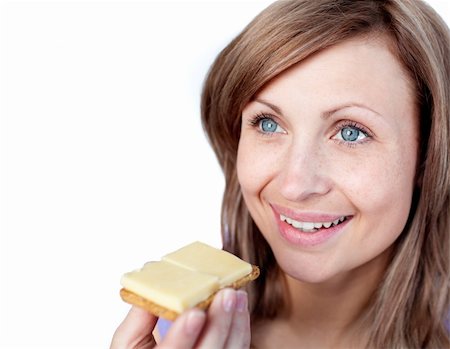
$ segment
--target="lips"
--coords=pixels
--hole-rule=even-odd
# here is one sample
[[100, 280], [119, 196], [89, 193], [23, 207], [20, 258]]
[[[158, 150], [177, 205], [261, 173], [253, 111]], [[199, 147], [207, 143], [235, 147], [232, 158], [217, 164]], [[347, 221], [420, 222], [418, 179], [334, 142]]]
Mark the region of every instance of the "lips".
[[342, 231], [351, 219], [350, 215], [314, 213], [306, 212], [300, 212], [278, 206], [272, 205], [272, 207], [281, 236], [290, 243], [305, 247], [318, 245], [324, 243]]

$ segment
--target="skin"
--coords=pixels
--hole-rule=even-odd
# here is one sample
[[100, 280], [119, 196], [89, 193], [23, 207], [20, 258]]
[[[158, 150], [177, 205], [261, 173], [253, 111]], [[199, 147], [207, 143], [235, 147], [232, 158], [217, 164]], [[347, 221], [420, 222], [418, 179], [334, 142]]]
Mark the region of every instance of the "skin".
[[[393, 244], [405, 226], [410, 209], [415, 180], [418, 145], [418, 115], [411, 83], [383, 37], [355, 38], [327, 49], [299, 63], [270, 82], [243, 110], [241, 135], [238, 153], [237, 170], [243, 196], [253, 218], [272, 249], [281, 268], [285, 274], [291, 311], [278, 319], [255, 326], [253, 340], [257, 348], [272, 348], [292, 345], [296, 347], [361, 347], [367, 337], [360, 320], [370, 297], [379, 283], [388, 263]], [[321, 215], [346, 216], [348, 220], [339, 233], [319, 244], [309, 245], [292, 243], [282, 236], [277, 220], [279, 216], [273, 210], [274, 205], [297, 215]], [[343, 137], [343, 133], [350, 129], [359, 136], [355, 140]]]
[[[404, 228], [410, 208], [415, 179], [418, 144], [418, 119], [411, 84], [383, 37], [351, 39], [327, 49], [307, 59], [275, 78], [243, 109], [242, 129], [238, 153], [237, 169], [243, 195], [252, 216], [271, 247], [286, 278], [289, 311], [278, 318], [252, 326], [252, 343], [258, 348], [339, 348], [364, 347], [367, 333], [361, 326], [361, 317], [388, 264], [393, 243]], [[207, 313], [195, 309], [187, 311], [176, 320], [165, 338], [156, 346], [152, 333], [157, 319], [144, 311], [133, 307], [114, 335], [110, 349], [136, 348], [248, 348], [250, 343], [250, 326], [246, 295], [244, 291], [222, 290], [215, 298]], [[272, 204], [297, 214], [347, 216], [347, 221], [339, 233], [321, 243], [308, 246], [293, 244], [281, 235]], [[277, 132], [262, 132], [262, 121], [255, 122], [254, 117], [259, 114], [269, 117]], [[342, 129], [355, 131], [355, 125], [365, 132], [357, 132], [357, 141], [343, 140]]]

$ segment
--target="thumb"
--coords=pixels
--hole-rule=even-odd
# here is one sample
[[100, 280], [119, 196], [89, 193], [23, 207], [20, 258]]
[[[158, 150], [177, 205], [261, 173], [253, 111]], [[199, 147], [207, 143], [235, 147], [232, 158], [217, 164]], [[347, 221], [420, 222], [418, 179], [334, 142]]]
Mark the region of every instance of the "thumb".
[[112, 339], [110, 349], [140, 349], [153, 348], [156, 344], [152, 334], [154, 328], [157, 321], [157, 317], [140, 308], [133, 306], [123, 321], [116, 330]]

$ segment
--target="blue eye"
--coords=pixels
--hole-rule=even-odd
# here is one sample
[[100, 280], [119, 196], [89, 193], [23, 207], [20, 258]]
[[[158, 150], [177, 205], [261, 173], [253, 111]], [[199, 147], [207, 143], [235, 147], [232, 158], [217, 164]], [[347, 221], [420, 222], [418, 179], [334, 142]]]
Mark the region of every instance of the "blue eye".
[[260, 121], [260, 127], [263, 132], [272, 133], [277, 131], [278, 125], [275, 121], [269, 118], [265, 118]]
[[278, 133], [286, 133], [286, 132], [274, 119], [274, 118], [269, 115], [263, 114], [258, 114], [249, 120], [249, 125], [257, 129], [258, 131], [264, 135], [272, 135]]
[[346, 142], [354, 142], [362, 140], [367, 137], [367, 133], [366, 135], [362, 130], [357, 127], [353, 126], [345, 126], [340, 130], [336, 136], [336, 138], [342, 140]]
[[282, 128], [278, 122], [276, 122], [272, 116], [264, 114], [259, 114], [248, 120], [251, 127], [256, 129], [259, 133], [265, 136], [271, 136], [278, 133], [286, 133], [286, 131]]
[[343, 139], [343, 140], [352, 142], [357, 140], [360, 132], [358, 129], [351, 127], [346, 127], [341, 130], [341, 136]]

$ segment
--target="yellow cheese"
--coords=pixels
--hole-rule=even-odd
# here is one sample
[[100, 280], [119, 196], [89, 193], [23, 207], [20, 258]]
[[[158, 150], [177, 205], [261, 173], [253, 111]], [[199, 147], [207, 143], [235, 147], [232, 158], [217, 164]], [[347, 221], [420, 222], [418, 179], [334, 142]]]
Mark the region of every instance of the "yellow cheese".
[[245, 276], [252, 272], [252, 266], [248, 263], [228, 252], [214, 248], [201, 242], [194, 242], [174, 252], [168, 254], [161, 259], [187, 269], [198, 272], [218, 277], [219, 279], [220, 287], [224, 287]]
[[150, 300], [160, 305], [181, 313], [182, 311], [195, 305], [205, 299], [219, 289], [218, 277], [186, 269], [164, 261], [146, 263], [142, 269], [130, 272], [123, 275], [121, 281], [122, 286], [138, 295]]

